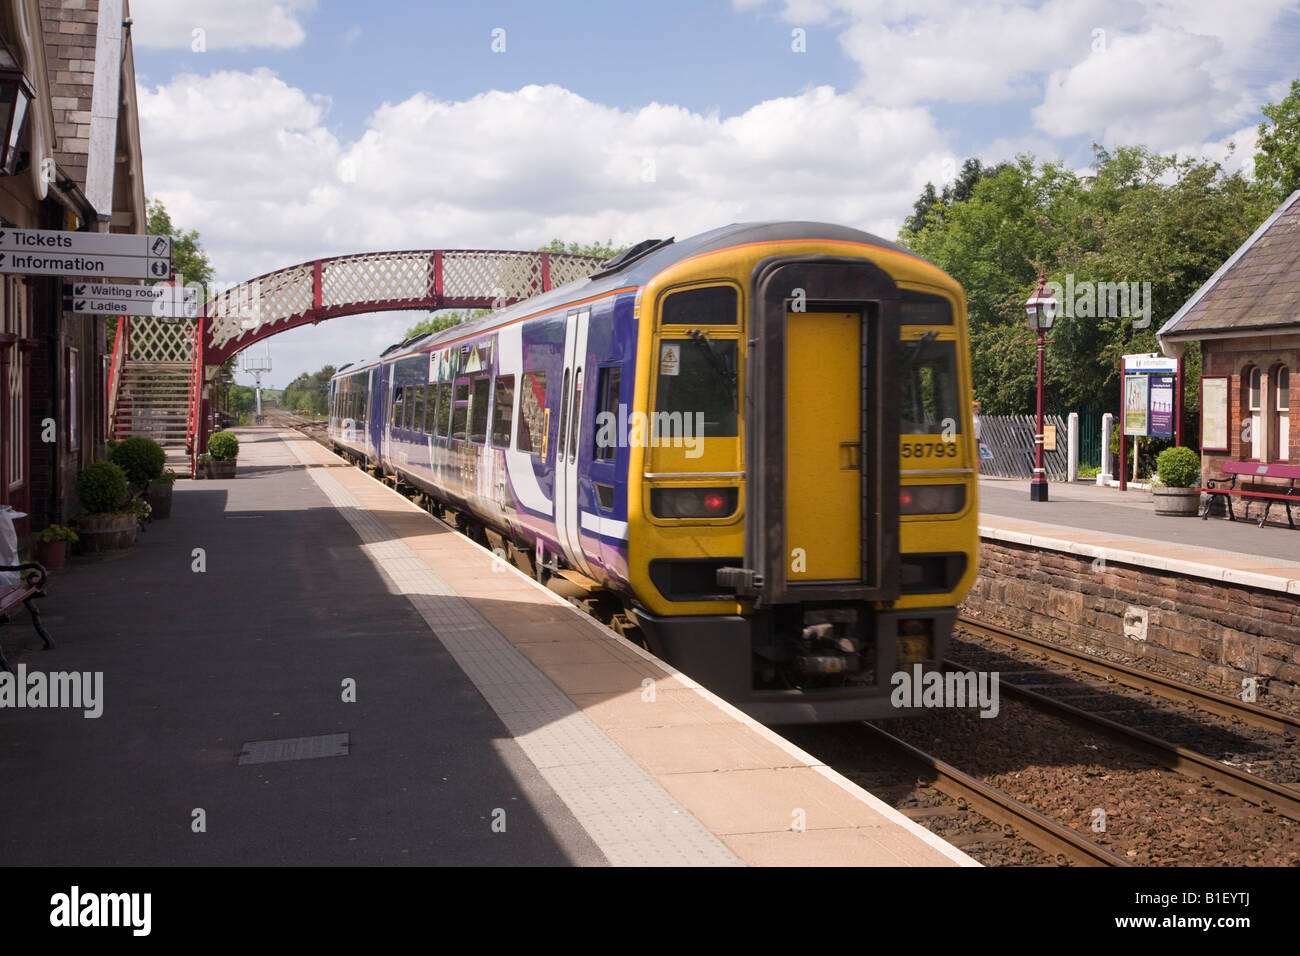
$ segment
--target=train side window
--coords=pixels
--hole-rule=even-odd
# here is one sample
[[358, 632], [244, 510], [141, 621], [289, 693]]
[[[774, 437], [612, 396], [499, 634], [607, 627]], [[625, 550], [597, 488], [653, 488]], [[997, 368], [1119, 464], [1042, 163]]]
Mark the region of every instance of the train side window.
[[501, 376], [496, 378], [492, 422], [492, 445], [501, 448], [509, 447], [513, 413], [514, 391], [514, 376]]
[[547, 416], [546, 383], [546, 373], [541, 371], [524, 373], [520, 401], [520, 413], [516, 447], [521, 451], [545, 456], [545, 447]]
[[449, 428], [452, 411], [452, 393], [453, 385], [449, 382], [439, 382], [436, 387], [437, 393], [437, 407], [436, 434], [440, 437], [447, 438], [450, 432]]
[[401, 428], [405, 411], [404, 396], [404, 387], [399, 385], [394, 387], [391, 423], [394, 427]]
[[420, 427], [420, 415], [424, 414], [424, 406], [421, 405], [424, 398], [424, 385], [407, 385], [407, 405], [411, 407], [407, 413], [407, 427], [413, 432]]
[[951, 305], [947, 299], [941, 296], [903, 289], [899, 293], [899, 302], [898, 306], [900, 325], [942, 325], [951, 326], [953, 322], [953, 313]]
[[558, 456], [562, 459], [566, 445], [569, 403], [569, 390], [571, 371], [566, 369], [563, 376], [558, 440], [557, 442]]
[[950, 341], [935, 341], [916, 340], [903, 343], [901, 367], [902, 399], [900, 413], [900, 432], [904, 434], [935, 434], [961, 432], [962, 415], [957, 403], [957, 365], [955, 344]]
[[472, 395], [470, 409], [470, 429], [469, 440], [476, 443], [484, 443], [486, 439], [487, 424], [489, 415], [489, 399], [490, 379], [486, 377], [479, 377], [472, 382]]
[[[572, 420], [569, 426], [568, 456], [570, 465], [576, 460], [577, 438], [580, 427], [579, 417], [581, 413], [584, 370], [580, 365], [574, 372], [574, 391], [572, 411]], [[563, 454], [563, 444], [560, 448]]]
[[670, 294], [663, 301], [660, 324], [700, 326], [736, 325], [738, 320], [738, 296], [735, 287], [724, 285], [678, 291]]
[[468, 379], [455, 384], [454, 394], [455, 398], [452, 412], [451, 427], [451, 438], [459, 440], [463, 440], [467, 437], [465, 432], [468, 415], [470, 386]]
[[597, 393], [597, 408], [595, 436], [594, 461], [613, 461], [616, 456], [620, 436], [618, 432], [618, 409], [621, 378], [621, 366], [612, 366], [599, 369]]
[[659, 343], [659, 362], [655, 403], [658, 423], [681, 438], [691, 428], [690, 434], [708, 437], [738, 437], [738, 374], [737, 341], [733, 339], [714, 339], [702, 336], [679, 339], [661, 339]]
[[435, 419], [434, 412], [434, 404], [436, 400], [436, 389], [434, 385], [427, 384], [421, 388], [424, 396], [423, 405], [423, 416], [417, 426], [417, 430], [426, 435], [432, 433], [432, 425]]

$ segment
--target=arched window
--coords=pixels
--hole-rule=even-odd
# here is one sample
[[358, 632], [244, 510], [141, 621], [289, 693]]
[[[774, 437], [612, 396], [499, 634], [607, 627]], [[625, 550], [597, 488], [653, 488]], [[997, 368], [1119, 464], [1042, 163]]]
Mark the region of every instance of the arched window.
[[1243, 457], [1252, 460], [1261, 460], [1261, 452], [1262, 422], [1260, 418], [1262, 403], [1262, 376], [1260, 367], [1248, 367], [1242, 371], [1242, 378], [1245, 394], [1245, 409], [1243, 417], [1243, 427], [1241, 431], [1242, 453]]
[[1290, 461], [1289, 404], [1289, 367], [1279, 365], [1272, 376], [1274, 383], [1274, 434], [1273, 460], [1281, 462]]

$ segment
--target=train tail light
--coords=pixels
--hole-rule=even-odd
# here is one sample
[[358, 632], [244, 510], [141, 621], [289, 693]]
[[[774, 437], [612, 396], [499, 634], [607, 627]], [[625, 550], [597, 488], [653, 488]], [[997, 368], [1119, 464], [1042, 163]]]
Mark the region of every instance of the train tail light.
[[655, 517], [674, 519], [710, 519], [727, 518], [736, 512], [738, 501], [738, 487], [722, 487], [718, 488], [657, 488], [651, 490], [651, 511]]
[[965, 507], [966, 491], [964, 486], [959, 484], [935, 484], [933, 485], [907, 485], [900, 489], [900, 515], [942, 514], [953, 514], [959, 512]]

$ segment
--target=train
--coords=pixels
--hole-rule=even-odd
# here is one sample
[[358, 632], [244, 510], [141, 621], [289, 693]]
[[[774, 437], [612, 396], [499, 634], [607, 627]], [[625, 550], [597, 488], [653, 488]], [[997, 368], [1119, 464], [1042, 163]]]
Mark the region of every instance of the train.
[[965, 296], [958, 282], [901, 245], [850, 227], [814, 222], [735, 223], [688, 239], [645, 240], [602, 263], [590, 276], [338, 369], [330, 384], [328, 437], [337, 453], [402, 482], [482, 544], [499, 548], [519, 568], [603, 614], [612, 626], [734, 705], [768, 724], [851, 721], [900, 715], [896, 675], [939, 662], [978, 565], [978, 505]]

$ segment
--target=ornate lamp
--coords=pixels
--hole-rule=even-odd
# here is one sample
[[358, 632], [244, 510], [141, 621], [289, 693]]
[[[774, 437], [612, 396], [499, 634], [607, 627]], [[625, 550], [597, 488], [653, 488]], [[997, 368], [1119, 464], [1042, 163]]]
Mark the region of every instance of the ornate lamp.
[[0, 38], [0, 175], [13, 175], [17, 170], [19, 155], [18, 145], [24, 122], [35, 93], [16, 58]]
[[1045, 334], [1051, 329], [1059, 309], [1059, 303], [1045, 286], [1045, 273], [1041, 272], [1037, 288], [1024, 305], [1029, 329], [1037, 334], [1037, 424], [1035, 438], [1035, 468], [1030, 490], [1031, 501], [1048, 501], [1048, 488], [1043, 461], [1044, 429], [1044, 366]]

